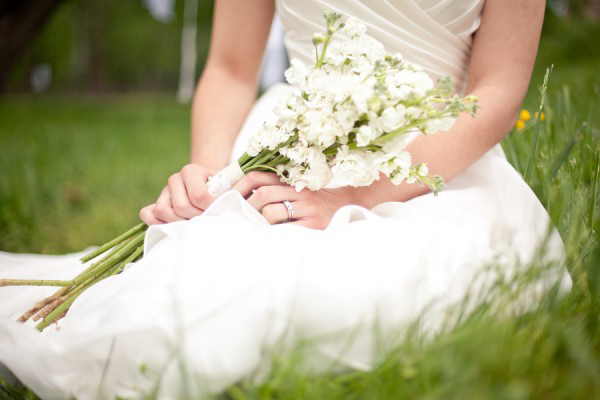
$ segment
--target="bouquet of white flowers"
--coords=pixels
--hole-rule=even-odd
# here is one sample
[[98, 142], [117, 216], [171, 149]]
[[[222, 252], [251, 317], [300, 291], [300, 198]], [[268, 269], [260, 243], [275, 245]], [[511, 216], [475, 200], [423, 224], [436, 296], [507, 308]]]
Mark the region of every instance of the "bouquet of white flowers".
[[239, 160], [214, 177], [209, 183], [211, 194], [218, 195], [229, 188], [246, 173], [253, 170], [273, 171], [280, 175], [282, 181], [294, 186], [299, 191], [306, 187], [314, 191], [330, 184], [341, 186], [368, 186], [384, 174], [396, 185], [402, 182], [426, 184], [436, 193], [444, 186], [440, 176], [429, 177], [426, 164], [411, 165], [411, 156], [405, 149], [410, 132], [419, 132], [426, 135], [449, 129], [460, 112], [467, 111], [474, 115], [478, 106], [475, 97], [460, 98], [453, 94], [452, 80], [448, 78], [440, 80], [435, 85], [429, 76], [418, 67], [403, 61], [400, 55], [387, 55], [382, 44], [367, 34], [365, 25], [353, 18], [335, 26], [340, 14], [326, 12], [326, 33], [314, 33], [315, 65], [309, 68], [296, 59], [285, 73], [287, 81], [296, 89], [274, 110], [278, 120], [273, 124], [265, 124], [251, 138], [246, 152]]
[[[382, 44], [366, 34], [366, 27], [353, 17], [339, 24], [340, 14], [330, 12], [325, 14], [326, 32], [314, 34], [315, 64], [309, 68], [297, 60], [292, 60], [285, 79], [295, 88], [274, 111], [277, 117], [275, 124], [265, 124], [251, 137], [247, 150], [238, 161], [228, 166], [211, 178], [207, 184], [210, 194], [216, 197], [228, 190], [249, 171], [270, 171], [278, 174], [282, 181], [294, 186], [299, 191], [305, 188], [317, 190], [327, 185], [344, 186], [368, 186], [383, 175], [389, 177], [394, 184], [409, 183], [427, 184], [436, 194], [445, 184], [440, 176], [430, 177], [425, 163], [411, 165], [411, 155], [404, 149], [412, 133], [433, 134], [450, 128], [461, 111], [475, 114], [478, 106], [476, 97], [460, 98], [454, 94], [451, 78], [440, 79], [436, 85], [427, 74], [418, 67], [403, 61], [401, 55], [387, 55]], [[64, 315], [74, 300], [86, 289], [106, 277], [120, 273], [126, 265], [141, 258], [146, 225], [140, 224], [84, 257], [82, 263], [100, 257], [71, 281], [1, 279], [0, 285], [39, 285], [62, 286], [55, 294], [37, 303], [18, 320], [24, 322], [33, 316], [34, 320], [43, 319], [36, 327], [41, 330]]]

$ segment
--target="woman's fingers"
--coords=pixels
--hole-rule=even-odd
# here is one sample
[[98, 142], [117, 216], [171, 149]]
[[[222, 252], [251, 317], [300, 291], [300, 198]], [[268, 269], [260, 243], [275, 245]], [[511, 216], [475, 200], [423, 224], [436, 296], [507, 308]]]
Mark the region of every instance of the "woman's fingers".
[[204, 210], [209, 207], [212, 202], [216, 199], [208, 193], [207, 182], [210, 173], [202, 166], [195, 164], [187, 164], [181, 171], [181, 176], [190, 204], [200, 210]]
[[173, 209], [171, 201], [171, 196], [168, 187], [165, 187], [161, 193], [155, 204], [154, 210], [153, 210], [155, 217], [165, 222], [172, 222], [181, 220], [185, 219], [176, 214]]
[[168, 181], [168, 188], [170, 193], [172, 206], [176, 215], [185, 219], [190, 219], [201, 214], [203, 211], [192, 204], [190, 200], [181, 174], [173, 174]]
[[210, 173], [208, 169], [202, 166], [195, 164], [188, 164], [182, 168], [181, 172], [175, 174], [170, 177], [167, 185], [162, 191], [155, 204], [143, 208], [140, 212], [140, 217], [147, 225], [190, 219], [201, 214], [215, 199], [208, 193], [207, 182]]
[[294, 201], [289, 203], [292, 208], [292, 217], [290, 220], [290, 215], [286, 206], [283, 202], [268, 204], [262, 208], [261, 213], [270, 224], [274, 224], [305, 219], [311, 215], [312, 208], [309, 203], [302, 201]]
[[246, 198], [252, 193], [252, 191], [264, 186], [284, 186], [284, 185], [276, 174], [268, 172], [263, 172], [253, 171], [244, 176], [240, 181], [233, 186], [233, 190], [236, 190], [241, 193], [242, 196]]
[[151, 204], [141, 209], [139, 215], [141, 220], [148, 226], [156, 224], [161, 224], [165, 222], [161, 220], [156, 217], [154, 213], [155, 205], [156, 204]]
[[285, 200], [290, 201], [295, 201], [299, 199], [300, 195], [293, 187], [286, 185], [278, 185], [274, 186], [262, 186], [255, 190], [253, 194], [248, 198], [248, 202], [256, 209], [259, 211], [268, 204], [275, 203], [280, 203]]
[[[300, 225], [319, 229], [323, 229], [318, 203], [315, 193], [307, 191], [297, 192], [294, 187], [281, 183], [278, 176], [272, 173], [256, 172], [252, 172], [235, 185], [234, 189], [238, 191], [247, 198], [248, 202], [256, 209], [272, 224], [292, 221]], [[292, 208], [293, 217], [291, 219], [284, 201], [289, 201]]]

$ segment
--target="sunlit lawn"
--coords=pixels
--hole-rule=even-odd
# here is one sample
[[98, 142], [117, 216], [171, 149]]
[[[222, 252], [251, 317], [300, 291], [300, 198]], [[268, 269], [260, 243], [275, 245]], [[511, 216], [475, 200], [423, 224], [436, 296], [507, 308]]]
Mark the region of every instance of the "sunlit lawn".
[[[599, 145], [600, 141], [600, 57], [595, 52], [598, 27], [580, 23], [566, 34], [555, 27], [562, 23], [553, 21], [556, 32], [551, 30], [544, 38], [534, 78], [524, 107], [535, 113], [539, 103], [538, 89], [546, 67], [555, 63], [546, 100], [545, 119], [541, 124], [537, 145], [532, 152], [533, 127], [511, 133], [503, 145], [509, 159], [522, 174], [533, 153], [533, 169], [527, 180], [548, 210], [568, 249], [568, 264], [575, 284], [572, 293], [564, 299], [544, 301], [538, 310], [513, 319], [495, 316], [483, 309], [455, 329], [429, 342], [411, 337], [374, 372], [315, 377], [300, 374], [284, 362], [273, 372], [273, 378], [263, 385], [242, 384], [231, 389], [225, 397], [250, 399], [257, 398], [339, 398], [514, 399], [587, 399], [600, 398], [600, 233]], [[137, 95], [96, 97], [70, 96], [19, 97], [0, 98], [0, 250], [53, 253], [75, 251], [106, 240], [137, 222], [137, 209], [153, 200], [169, 174], [179, 169], [188, 160], [188, 107], [175, 104], [172, 95]]]
[[153, 201], [169, 174], [175, 172], [185, 163], [188, 156], [188, 108], [174, 103], [172, 96], [148, 95], [98, 97], [47, 97], [36, 99], [29, 97], [4, 98], [0, 103], [0, 225], [2, 229], [0, 248], [12, 251], [60, 253], [77, 250], [103, 241], [137, 221], [137, 211], [142, 205]]

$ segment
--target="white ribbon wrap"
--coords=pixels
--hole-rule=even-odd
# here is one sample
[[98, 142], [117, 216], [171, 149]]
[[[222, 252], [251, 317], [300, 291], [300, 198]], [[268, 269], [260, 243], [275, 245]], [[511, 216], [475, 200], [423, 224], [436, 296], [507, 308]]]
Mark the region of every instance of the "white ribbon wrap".
[[207, 185], [209, 194], [214, 197], [217, 197], [231, 189], [233, 185], [239, 181], [244, 175], [244, 173], [236, 160], [213, 176], [209, 178]]

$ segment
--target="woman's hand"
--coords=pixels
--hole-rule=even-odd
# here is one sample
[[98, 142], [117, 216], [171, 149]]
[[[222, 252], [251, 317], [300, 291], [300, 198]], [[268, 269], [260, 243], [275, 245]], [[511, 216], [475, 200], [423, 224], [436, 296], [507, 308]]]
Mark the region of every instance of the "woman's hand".
[[[326, 229], [334, 213], [341, 207], [348, 204], [353, 204], [354, 196], [352, 188], [323, 189], [316, 191], [305, 189], [298, 193], [293, 186], [282, 183], [276, 174], [265, 172], [251, 172], [240, 180], [233, 188], [241, 193], [255, 209], [256, 209], [272, 224], [287, 222], [315, 229]], [[290, 222], [287, 208], [282, 201], [290, 201], [293, 211], [293, 218]]]
[[181, 220], [190, 219], [201, 214], [215, 199], [208, 193], [206, 183], [208, 179], [214, 172], [210, 169], [197, 164], [189, 164], [183, 167], [181, 171], [169, 177], [167, 186], [163, 189], [156, 202], [141, 209], [139, 214], [141, 219], [148, 225], [158, 224], [177, 221]]

